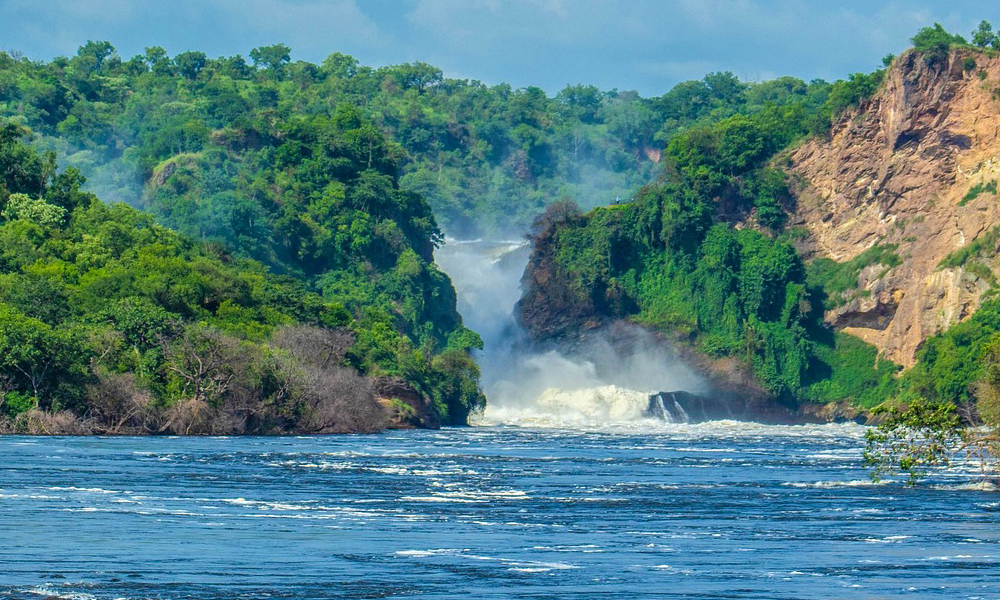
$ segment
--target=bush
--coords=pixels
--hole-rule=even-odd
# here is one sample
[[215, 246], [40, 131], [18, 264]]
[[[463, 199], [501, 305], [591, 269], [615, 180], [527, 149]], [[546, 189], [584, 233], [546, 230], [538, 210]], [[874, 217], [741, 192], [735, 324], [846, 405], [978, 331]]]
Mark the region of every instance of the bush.
[[970, 242], [961, 248], [952, 252], [940, 261], [938, 268], [941, 269], [962, 267], [972, 258], [977, 256], [983, 252], [992, 253], [1000, 242], [1000, 226], [996, 226], [991, 229]]
[[37, 399], [26, 394], [15, 391], [8, 391], [0, 395], [0, 413], [10, 418], [15, 418], [19, 415], [37, 407]]
[[811, 401], [822, 402], [847, 401], [865, 407], [873, 407], [896, 395], [900, 386], [896, 375], [900, 369], [899, 365], [878, 356], [877, 348], [851, 335], [838, 332], [833, 335], [833, 344], [816, 344], [816, 362], [812, 370], [814, 379], [803, 392], [803, 396]]
[[826, 114], [828, 118], [836, 118], [848, 108], [857, 105], [863, 100], [871, 97], [876, 93], [884, 78], [885, 70], [877, 70], [869, 74], [861, 73], [852, 73], [847, 80], [841, 80], [834, 83], [827, 101], [824, 106], [822, 112]]
[[925, 27], [919, 30], [911, 39], [915, 49], [923, 54], [925, 62], [932, 66], [946, 60], [952, 44], [967, 44], [966, 40], [962, 36], [949, 34], [939, 23], [935, 23], [933, 27]]
[[983, 374], [983, 358], [995, 332], [1000, 331], [1000, 301], [995, 299], [984, 302], [971, 317], [941, 333], [927, 339], [917, 355], [917, 364], [907, 372], [904, 378], [904, 385], [909, 395], [935, 401], [939, 400], [959, 404], [968, 404], [974, 400], [973, 387]]
[[868, 266], [880, 264], [887, 270], [902, 263], [902, 259], [895, 251], [899, 245], [893, 244], [875, 244], [851, 260], [839, 263], [830, 259], [822, 258], [814, 260], [809, 266], [808, 273], [809, 286], [821, 289], [829, 306], [837, 306], [846, 302], [845, 292], [857, 288], [861, 271]]

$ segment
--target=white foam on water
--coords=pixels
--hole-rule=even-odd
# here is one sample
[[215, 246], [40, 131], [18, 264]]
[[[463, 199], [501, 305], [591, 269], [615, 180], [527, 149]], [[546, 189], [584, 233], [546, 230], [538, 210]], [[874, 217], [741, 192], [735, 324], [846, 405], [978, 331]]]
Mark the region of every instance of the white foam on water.
[[430, 495], [424, 496], [405, 496], [399, 499], [403, 501], [420, 502], [461, 503], [468, 504], [494, 502], [500, 500], [527, 500], [531, 498], [525, 491], [516, 490], [483, 491], [477, 490], [456, 490], [452, 491], [432, 491]]
[[[485, 412], [471, 417], [470, 425], [482, 427], [508, 426], [527, 429], [558, 430], [629, 435], [637, 434], [666, 435], [683, 439], [703, 440], [707, 439], [726, 440], [759, 437], [780, 437], [810, 439], [853, 440], [862, 441], [867, 427], [853, 422], [793, 425], [776, 425], [734, 420], [723, 420], [694, 423], [672, 423], [641, 415], [648, 401], [647, 393], [616, 386], [600, 386], [580, 390], [553, 390], [535, 403], [517, 406], [501, 405], [488, 405]], [[841, 486], [843, 482], [788, 483], [800, 487]], [[721, 448], [689, 450], [700, 452], [717, 452], [736, 453], [739, 449]], [[861, 486], [875, 484], [865, 479], [847, 485]], [[838, 458], [846, 460], [858, 451], [851, 449]]]
[[856, 480], [836, 481], [800, 482], [784, 482], [780, 485], [798, 488], [812, 488], [825, 489], [850, 487], [870, 487], [881, 486], [898, 483], [896, 480], [884, 479], [877, 482], [870, 479], [860, 479]]
[[102, 494], [107, 494], [128, 493], [130, 492], [121, 492], [113, 490], [108, 490], [101, 488], [96, 488], [68, 487], [55, 486], [46, 488], [46, 489], [53, 491], [63, 491], [86, 492]]
[[442, 548], [421, 550], [414, 549], [399, 550], [392, 553], [393, 555], [405, 558], [421, 559], [442, 556], [458, 557], [468, 560], [499, 563], [505, 567], [507, 571], [526, 573], [542, 573], [559, 570], [567, 570], [580, 569], [580, 566], [565, 562], [545, 561], [536, 561], [501, 557], [477, 554], [471, 554], [469, 549]]
[[[485, 348], [475, 356], [482, 370], [482, 380], [488, 403], [484, 414], [473, 417], [473, 422], [483, 425], [508, 425], [575, 428], [641, 421], [651, 393], [666, 390], [701, 391], [704, 386], [700, 378], [677, 360], [672, 351], [639, 328], [621, 325], [629, 341], [618, 345], [600, 334], [580, 345], [572, 355], [554, 350], [542, 351], [532, 349], [513, 314], [516, 302], [521, 298], [520, 281], [529, 258], [530, 244], [523, 239], [491, 241], [477, 240], [460, 241], [449, 238], [435, 254], [436, 261], [451, 278], [457, 292], [459, 309], [466, 324], [482, 336]], [[683, 408], [678, 405], [670, 408], [683, 415]]]
[[1000, 486], [990, 481], [983, 480], [956, 484], [940, 484], [932, 486], [935, 490], [950, 491], [989, 491], [994, 492], [1000, 490]]
[[95, 600], [96, 597], [90, 594], [79, 592], [60, 591], [48, 586], [39, 586], [26, 589], [25, 592], [34, 595], [42, 596], [48, 598], [56, 598], [66, 600]]
[[0, 493], [0, 498], [7, 499], [20, 499], [43, 500], [63, 500], [65, 497], [37, 494], [14, 494]]
[[447, 555], [456, 555], [468, 551], [465, 549], [442, 548], [440, 549], [416, 550], [402, 550], [394, 552], [393, 554], [399, 556], [420, 558], [425, 557]]
[[484, 499], [473, 499], [442, 495], [434, 495], [430, 496], [404, 496], [400, 498], [401, 501], [418, 502], [458, 503], [470, 504], [483, 503], [488, 501]]
[[526, 561], [515, 561], [501, 560], [501, 562], [513, 565], [507, 568], [508, 571], [527, 573], [541, 573], [550, 572], [556, 570], [569, 570], [582, 568], [578, 566], [564, 563], [553, 563]]
[[913, 536], [903, 535], [893, 535], [880, 538], [863, 538], [859, 540], [867, 543], [875, 543], [888, 544], [899, 543], [911, 538]]
[[488, 406], [484, 414], [474, 416], [473, 425], [511, 425], [533, 427], [575, 428], [581, 426], [601, 426], [613, 423], [626, 423], [652, 420], [642, 417], [651, 392], [634, 390], [613, 385], [604, 385], [573, 390], [569, 390], [552, 387], [546, 389], [532, 401], [516, 404], [508, 403]]
[[690, 575], [694, 573], [694, 569], [678, 568], [665, 564], [655, 565], [646, 567], [642, 565], [637, 565], [636, 568], [647, 568], [652, 570], [666, 572], [674, 574]]

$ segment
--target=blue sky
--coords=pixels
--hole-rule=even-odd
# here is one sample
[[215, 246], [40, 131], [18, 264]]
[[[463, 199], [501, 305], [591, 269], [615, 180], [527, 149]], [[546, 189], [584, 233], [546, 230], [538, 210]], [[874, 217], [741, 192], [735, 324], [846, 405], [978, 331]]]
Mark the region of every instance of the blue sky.
[[681, 80], [699, 78], [710, 71], [729, 70], [746, 80], [763, 80], [783, 75], [834, 80], [852, 72], [874, 70], [886, 53], [899, 53], [919, 27], [939, 21], [949, 30], [966, 35], [984, 18], [1000, 25], [1000, 5], [986, 0], [951, 2], [940, 0], [827, 2], [799, 0], [109, 0], [0, 0], [0, 49], [17, 50], [36, 60], [71, 54], [88, 39], [111, 41], [125, 59], [141, 52], [145, 46], [162, 45], [171, 55], [188, 50], [202, 50], [212, 56], [248, 53], [252, 47], [281, 42], [293, 48], [293, 58], [318, 62], [334, 51], [353, 55], [364, 64], [376, 66], [421, 60], [442, 68], [447, 76], [523, 86], [536, 85], [553, 94], [567, 84], [588, 83], [605, 89], [636, 90], [646, 96], [660, 95]]

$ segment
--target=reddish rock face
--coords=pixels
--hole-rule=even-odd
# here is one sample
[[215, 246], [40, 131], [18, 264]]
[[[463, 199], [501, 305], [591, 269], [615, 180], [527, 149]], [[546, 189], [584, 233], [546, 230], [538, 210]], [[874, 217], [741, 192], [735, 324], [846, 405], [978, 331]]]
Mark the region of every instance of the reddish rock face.
[[[988, 247], [963, 267], [940, 269], [941, 260], [1000, 224], [998, 197], [989, 191], [963, 202], [972, 187], [1000, 179], [1000, 73], [1000, 58], [958, 49], [946, 61], [929, 66], [917, 52], [906, 52], [894, 62], [878, 95], [843, 116], [827, 138], [811, 139], [777, 159], [779, 165], [790, 170], [798, 205], [787, 226], [809, 232], [797, 242], [805, 258], [828, 257], [838, 261], [850, 260], [875, 244], [895, 244], [903, 263], [893, 268], [875, 264], [863, 270], [856, 289], [846, 293], [846, 302], [824, 315], [828, 322], [877, 346], [884, 356], [907, 367], [914, 365], [916, 352], [926, 338], [971, 315], [978, 308], [984, 293], [992, 287], [983, 274], [997, 271], [996, 247]], [[976, 63], [970, 70], [967, 58]]]

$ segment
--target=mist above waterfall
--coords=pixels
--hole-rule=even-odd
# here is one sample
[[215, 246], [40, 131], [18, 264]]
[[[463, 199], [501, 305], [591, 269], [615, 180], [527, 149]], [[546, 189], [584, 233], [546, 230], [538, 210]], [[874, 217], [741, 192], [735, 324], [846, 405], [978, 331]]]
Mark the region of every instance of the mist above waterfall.
[[451, 278], [458, 294], [458, 307], [467, 326], [480, 333], [485, 347], [477, 356], [488, 401], [485, 418], [494, 421], [520, 420], [527, 416], [554, 415], [563, 420], [596, 421], [603, 420], [624, 421], [639, 419], [651, 393], [663, 390], [703, 391], [704, 383], [674, 356], [669, 348], [638, 327], [625, 324], [589, 336], [575, 348], [538, 350], [532, 346], [513, 316], [514, 305], [521, 296], [520, 281], [530, 254], [530, 244], [523, 240], [497, 241], [449, 241], [436, 254], [436, 261]]

